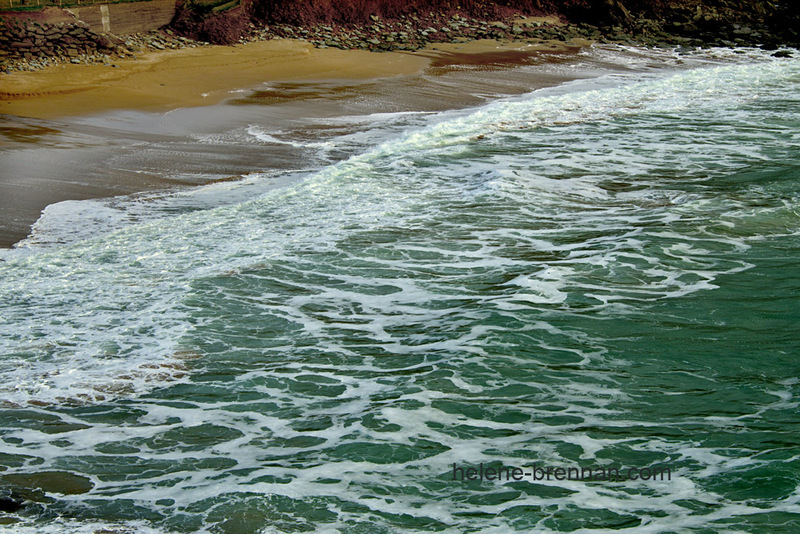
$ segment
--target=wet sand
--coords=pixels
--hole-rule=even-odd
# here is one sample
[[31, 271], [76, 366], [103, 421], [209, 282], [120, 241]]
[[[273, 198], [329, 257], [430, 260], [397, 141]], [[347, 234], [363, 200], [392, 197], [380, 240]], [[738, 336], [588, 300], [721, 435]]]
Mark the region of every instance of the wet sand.
[[289, 145], [197, 142], [254, 124], [268, 124], [273, 130], [298, 130], [307, 119], [397, 111], [435, 111], [476, 105], [492, 94], [515, 94], [575, 78], [575, 74], [513, 74], [515, 66], [565, 61], [579, 47], [558, 43], [532, 44], [485, 41], [462, 44], [440, 44], [419, 52], [376, 53], [313, 48], [300, 41], [266, 41], [235, 47], [208, 47], [148, 54], [139, 59], [118, 62], [118, 67], [72, 65], [0, 77], [0, 246], [8, 247], [26, 237], [45, 206], [63, 201], [114, 196], [168, 188], [192, 186], [257, 172], [305, 168], [309, 165], [307, 153]]

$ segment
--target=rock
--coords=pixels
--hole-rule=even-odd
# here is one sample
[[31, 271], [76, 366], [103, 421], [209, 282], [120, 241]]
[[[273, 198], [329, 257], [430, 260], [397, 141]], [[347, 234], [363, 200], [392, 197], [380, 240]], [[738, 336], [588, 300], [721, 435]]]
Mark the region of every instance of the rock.
[[116, 46], [111, 42], [111, 40], [106, 37], [102, 35], [95, 35], [94, 38], [95, 41], [99, 47], [107, 49], [112, 49]]
[[23, 508], [23, 502], [10, 498], [6, 497], [2, 497], [0, 500], [0, 512], [7, 513], [13, 513], [18, 511]]
[[58, 493], [67, 495], [80, 494], [90, 491], [94, 485], [88, 478], [68, 472], [49, 471], [27, 474], [18, 473], [3, 475], [3, 481], [19, 487], [30, 489], [37, 489], [49, 493]]
[[780, 50], [770, 55], [776, 58], [792, 58], [793, 56], [792, 52], [788, 50]]

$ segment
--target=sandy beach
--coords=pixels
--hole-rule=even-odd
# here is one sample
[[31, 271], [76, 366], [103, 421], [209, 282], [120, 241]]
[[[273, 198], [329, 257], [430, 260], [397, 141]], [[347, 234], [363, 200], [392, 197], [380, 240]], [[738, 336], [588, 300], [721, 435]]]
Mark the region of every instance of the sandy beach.
[[366, 51], [318, 50], [301, 41], [273, 40], [232, 47], [216, 46], [141, 54], [136, 60], [118, 60], [111, 66], [66, 65], [29, 73], [13, 73], [0, 78], [0, 95], [3, 113], [40, 118], [86, 114], [121, 108], [129, 108], [154, 111], [164, 111], [178, 107], [214, 104], [225, 97], [229, 90], [252, 87], [266, 81], [281, 79], [336, 78], [362, 79], [414, 72], [424, 67], [427, 61], [424, 57], [400, 53], [383, 54], [378, 58]]
[[[472, 62], [495, 61], [498, 52], [518, 51], [522, 55], [541, 50], [550, 51], [567, 49], [565, 43], [553, 42], [537, 45], [521, 42], [480, 41], [456, 44], [439, 44], [417, 52], [398, 52], [376, 53], [358, 50], [318, 49], [303, 41], [289, 40], [269, 40], [234, 46], [214, 46], [138, 54], [136, 59], [116, 60], [112, 66], [77, 65], [67, 64], [33, 72], [15, 72], [0, 76], [0, 113], [26, 117], [49, 118], [91, 114], [116, 109], [134, 109], [161, 112], [177, 108], [215, 104], [229, 96], [231, 90], [252, 88], [269, 81], [338, 80], [365, 80], [421, 72], [433, 63], [441, 65], [472, 55]], [[502, 61], [514, 61], [510, 55]]]

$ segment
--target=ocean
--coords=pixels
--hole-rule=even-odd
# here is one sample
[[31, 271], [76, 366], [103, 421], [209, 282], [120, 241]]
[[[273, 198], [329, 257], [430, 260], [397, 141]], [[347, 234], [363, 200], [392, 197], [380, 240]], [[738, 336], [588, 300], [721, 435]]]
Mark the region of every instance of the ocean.
[[[0, 254], [0, 496], [25, 505], [0, 517], [0, 531], [59, 533], [505, 533], [511, 532], [800, 533], [800, 61], [753, 50], [657, 51], [597, 46], [556, 67], [584, 74], [530, 91], [486, 94], [459, 108], [373, 111], [275, 123], [261, 93], [227, 106], [244, 117], [222, 133], [199, 132], [192, 139], [202, 167], [202, 151], [247, 145], [255, 153], [292, 155], [292, 163], [200, 186], [53, 204], [46, 209], [26, 240]], [[514, 73], [493, 73], [499, 84]]]

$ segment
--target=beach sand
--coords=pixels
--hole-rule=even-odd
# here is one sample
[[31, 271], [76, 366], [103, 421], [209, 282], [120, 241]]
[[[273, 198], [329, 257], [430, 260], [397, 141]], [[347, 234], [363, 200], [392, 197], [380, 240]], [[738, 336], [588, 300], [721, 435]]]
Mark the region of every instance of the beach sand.
[[315, 49], [307, 43], [289, 40], [272, 40], [237, 46], [212, 46], [142, 54], [136, 59], [117, 60], [114, 67], [108, 66], [66, 65], [48, 68], [41, 71], [13, 73], [0, 77], [0, 97], [3, 113], [30, 117], [47, 118], [94, 113], [112, 109], [128, 108], [153, 111], [166, 111], [174, 108], [214, 104], [227, 96], [230, 90], [251, 87], [270, 80], [325, 78], [363, 79], [415, 72], [424, 68], [429, 61], [423, 56], [397, 53], [375, 54], [365, 51], [346, 51], [335, 49]]
[[197, 143], [197, 135], [219, 135], [252, 123], [269, 124], [272, 129], [291, 129], [306, 118], [399, 111], [435, 111], [477, 105], [491, 94], [513, 94], [559, 83], [576, 75], [526, 73], [514, 79], [514, 65], [563, 61], [583, 44], [482, 41], [440, 44], [415, 52], [372, 53], [365, 51], [317, 49], [302, 41], [275, 40], [230, 47], [218, 46], [150, 53], [117, 62], [118, 67], [73, 65], [51, 67], [40, 71], [0, 75], [0, 246], [8, 247], [25, 237], [46, 206], [67, 200], [80, 200], [197, 185], [263, 171], [299, 168], [307, 164], [302, 153], [287, 145]]
[[214, 104], [229, 96], [230, 90], [249, 88], [274, 80], [371, 79], [420, 72], [433, 63], [448, 64], [448, 55], [462, 59], [470, 55], [480, 62], [480, 55], [487, 55], [487, 62], [502, 47], [503, 51], [517, 50], [521, 54], [529, 54], [535, 50], [564, 50], [567, 46], [557, 41], [534, 45], [522, 42], [477, 41], [472, 43], [438, 44], [421, 51], [376, 53], [359, 50], [318, 49], [305, 42], [293, 40], [270, 40], [235, 46], [211, 46], [140, 54], [136, 59], [116, 60], [112, 66], [66, 64], [32, 72], [14, 72], [0, 76], [0, 113], [26, 117], [49, 118], [90, 114], [115, 109], [135, 109], [159, 112], [176, 108]]

